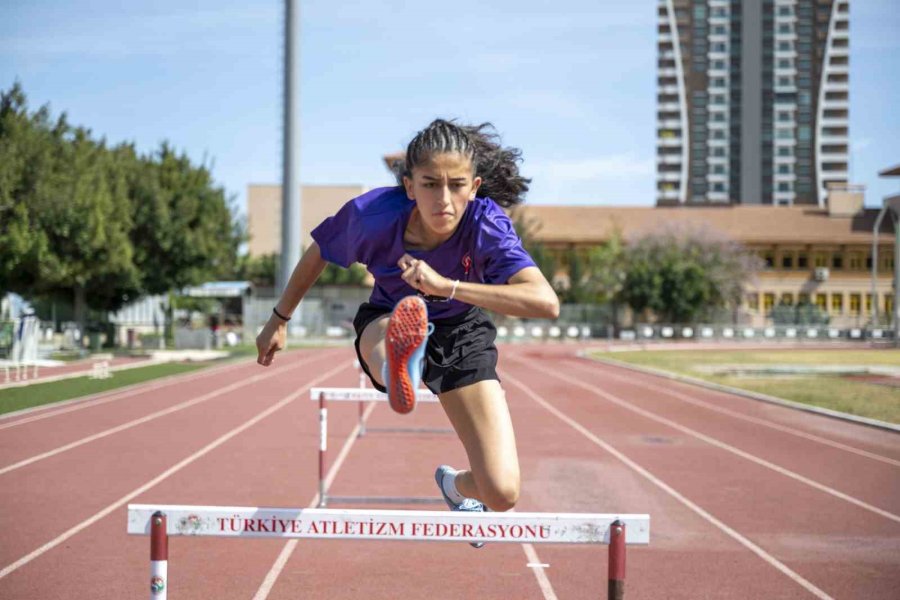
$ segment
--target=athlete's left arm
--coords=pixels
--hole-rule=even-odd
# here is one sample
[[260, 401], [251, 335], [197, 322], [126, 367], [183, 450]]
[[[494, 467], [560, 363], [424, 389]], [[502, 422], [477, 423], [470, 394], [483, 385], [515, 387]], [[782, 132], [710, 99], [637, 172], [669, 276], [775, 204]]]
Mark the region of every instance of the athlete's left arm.
[[[454, 299], [506, 315], [528, 318], [541, 318], [556, 319], [559, 315], [559, 301], [555, 292], [537, 267], [526, 267], [511, 276], [506, 284], [485, 284], [460, 281], [455, 289]], [[434, 271], [425, 261], [414, 259], [407, 254], [398, 262], [403, 271], [402, 278], [413, 287], [427, 294], [448, 297], [453, 293], [454, 280], [447, 279]]]

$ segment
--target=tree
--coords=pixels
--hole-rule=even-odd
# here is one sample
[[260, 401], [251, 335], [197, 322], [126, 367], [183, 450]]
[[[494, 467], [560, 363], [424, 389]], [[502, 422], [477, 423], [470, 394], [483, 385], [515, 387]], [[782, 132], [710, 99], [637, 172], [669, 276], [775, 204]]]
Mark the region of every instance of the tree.
[[3, 175], [3, 207], [13, 216], [0, 232], [0, 252], [4, 257], [0, 281], [3, 287], [30, 296], [71, 296], [78, 322], [84, 323], [87, 305], [86, 290], [91, 288], [91, 306], [109, 311], [123, 304], [121, 290], [138, 290], [139, 276], [131, 261], [130, 222], [126, 188], [117, 166], [110, 159], [104, 142], [91, 140], [89, 129], [69, 126], [64, 115], [53, 124], [45, 107], [29, 116], [24, 92], [17, 84], [0, 98], [0, 155], [12, 165]]
[[669, 227], [643, 236], [633, 241], [625, 252], [627, 270], [620, 297], [637, 315], [649, 309], [661, 320], [674, 323], [683, 323], [696, 321], [715, 309], [739, 306], [745, 284], [753, 275], [757, 267], [757, 259], [734, 242], [702, 229]]
[[238, 247], [245, 237], [244, 228], [222, 188], [215, 185], [206, 165], [194, 166], [185, 154], [178, 154], [166, 143], [152, 156], [139, 156], [132, 145], [124, 144], [108, 149], [104, 140], [94, 140], [87, 128], [70, 126], [64, 113], [54, 122], [46, 105], [30, 115], [20, 84], [0, 94], [0, 288], [32, 297], [70, 297], [79, 323], [84, 324], [86, 307], [107, 312], [142, 294], [157, 294], [202, 282], [234, 271]]
[[529, 254], [548, 282], [554, 283], [559, 266], [559, 262], [542, 242], [537, 241], [536, 236], [541, 226], [537, 219], [529, 219], [521, 212], [514, 208], [510, 215], [517, 233], [525, 249]]

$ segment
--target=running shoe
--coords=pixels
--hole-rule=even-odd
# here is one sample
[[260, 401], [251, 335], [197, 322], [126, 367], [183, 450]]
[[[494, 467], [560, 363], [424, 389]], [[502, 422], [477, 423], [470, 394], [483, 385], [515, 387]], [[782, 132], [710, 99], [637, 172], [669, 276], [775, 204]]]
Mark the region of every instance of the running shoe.
[[[435, 471], [435, 479], [439, 489], [445, 501], [452, 511], [469, 512], [486, 512], [487, 509], [482, 502], [472, 498], [466, 498], [460, 503], [455, 503], [445, 492], [442, 484], [445, 475], [452, 475], [458, 471], [446, 465], [442, 465]], [[471, 546], [477, 549], [482, 547], [486, 544], [483, 542], [470, 542]]]
[[428, 322], [426, 303], [417, 296], [406, 296], [396, 305], [390, 318], [385, 338], [387, 358], [383, 374], [391, 408], [402, 415], [411, 412], [415, 407], [417, 389], [421, 380], [427, 339], [434, 329], [434, 325]]

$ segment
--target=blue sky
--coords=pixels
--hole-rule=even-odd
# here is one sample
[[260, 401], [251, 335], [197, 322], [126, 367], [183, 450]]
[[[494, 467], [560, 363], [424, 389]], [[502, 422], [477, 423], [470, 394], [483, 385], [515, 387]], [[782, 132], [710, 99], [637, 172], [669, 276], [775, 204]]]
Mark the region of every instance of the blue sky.
[[[534, 179], [528, 201], [543, 204], [654, 205], [656, 1], [614, 0], [399, 2], [303, 0], [302, 5], [301, 176], [303, 183], [385, 185], [392, 182], [379, 157], [402, 148], [413, 134], [436, 116], [493, 122], [508, 143], [524, 150], [523, 172]], [[247, 183], [279, 183], [281, 175], [281, 67], [283, 22], [281, 2], [224, 0], [129, 2], [62, 0], [0, 1], [0, 87], [7, 90], [18, 78], [33, 108], [48, 102], [54, 115], [65, 110], [73, 123], [87, 126], [110, 142], [134, 141], [142, 151], [151, 151], [166, 139], [198, 161], [208, 161], [216, 178], [243, 209]], [[868, 185], [866, 204], [880, 206], [882, 196], [900, 191], [900, 182], [877, 178], [877, 171], [900, 162], [900, 13], [896, 0], [851, 0], [851, 174], [853, 182]]]

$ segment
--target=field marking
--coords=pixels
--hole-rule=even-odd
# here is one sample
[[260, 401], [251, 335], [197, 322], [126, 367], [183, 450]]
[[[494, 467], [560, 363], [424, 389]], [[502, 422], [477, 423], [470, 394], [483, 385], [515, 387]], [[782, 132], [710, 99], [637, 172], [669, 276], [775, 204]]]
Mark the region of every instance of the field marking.
[[900, 516], [877, 507], [778, 465], [749, 453], [729, 444], [639, 407], [635, 406], [616, 396], [575, 379], [567, 378], [552, 371], [546, 371], [546, 374], [583, 389], [610, 402], [654, 421], [675, 429], [695, 438], [792, 479], [890, 520], [900, 523]]
[[[252, 600], [265, 600], [268, 596], [299, 542], [299, 539], [291, 539], [285, 545], [274, 563], [264, 578]], [[324, 484], [325, 490], [329, 489], [355, 442], [358, 438], [361, 423], [357, 422], [344, 443], [337, 457], [326, 475]], [[362, 416], [362, 422], [366, 422], [369, 416], [377, 405], [373, 403], [368, 406]], [[307, 508], [314, 508], [319, 502], [319, 495], [317, 491], [309, 503]]]
[[232, 384], [201, 396], [155, 412], [112, 428], [97, 433], [9, 465], [0, 469], [1, 475], [62, 453], [159, 418], [190, 407], [256, 382], [274, 377], [282, 372], [295, 369], [321, 359], [318, 357], [280, 370], [261, 374]]
[[30, 408], [0, 415], [0, 421], [32, 412], [41, 411], [48, 411], [41, 414], [23, 418], [10, 423], [0, 424], [0, 430], [5, 429], [91, 407], [126, 398], [148, 391], [152, 391], [173, 383], [179, 384], [211, 375], [216, 375], [221, 371], [235, 366], [232, 363], [188, 373], [172, 375], [149, 382], [141, 382], [121, 388], [98, 393], [84, 397], [71, 399]]
[[511, 376], [507, 370], [503, 368], [502, 373], [505, 380], [519, 388], [534, 401], [595, 444], [608, 452], [627, 466], [664, 491], [705, 520], [713, 525], [811, 593], [822, 600], [833, 600], [830, 596], [751, 541], [678, 492], [622, 453], [601, 439], [535, 393], [516, 378]]
[[[264, 578], [252, 600], [266, 600], [300, 540], [292, 539], [287, 542]], [[339, 470], [343, 464], [358, 436], [361, 424], [357, 423], [344, 444], [338, 456], [326, 475], [324, 486], [326, 490], [330, 488]], [[542, 568], [533, 568], [533, 571], [545, 600], [558, 600], [552, 587]], [[531, 544], [521, 544], [529, 562], [544, 567], [550, 566], [541, 564], [536, 552]], [[362, 417], [362, 422], [366, 423], [372, 411], [376, 408], [377, 404], [372, 403], [366, 409]], [[319, 501], [319, 493], [316, 492], [309, 504], [309, 508], [315, 507]]]
[[[604, 371], [602, 376], [608, 376], [621, 382], [635, 385], [669, 395], [691, 404], [747, 421], [758, 424], [806, 439], [888, 464], [900, 467], [900, 461], [837, 442], [787, 426], [781, 425], [768, 420], [748, 415], [693, 398], [685, 394], [650, 383], [628, 378]], [[598, 373], [583, 365], [573, 363], [574, 366], [589, 372]], [[596, 364], [611, 367], [612, 365], [597, 361], [592, 361]], [[725, 395], [730, 395], [723, 392], [708, 391]]]
[[526, 566], [531, 569], [537, 581], [545, 600], [559, 600], [544, 570], [551, 565], [542, 563], [531, 543], [526, 543], [521, 545], [529, 562]]
[[137, 496], [153, 487], [213, 450], [295, 400], [304, 396], [313, 385], [348, 368], [342, 365], [328, 371], [304, 385], [297, 391], [287, 396], [249, 420], [228, 432], [176, 464], [151, 480], [135, 489], [85, 520], [79, 523], [57, 537], [0, 570], [0, 580], [29, 563], [129, 502]]

